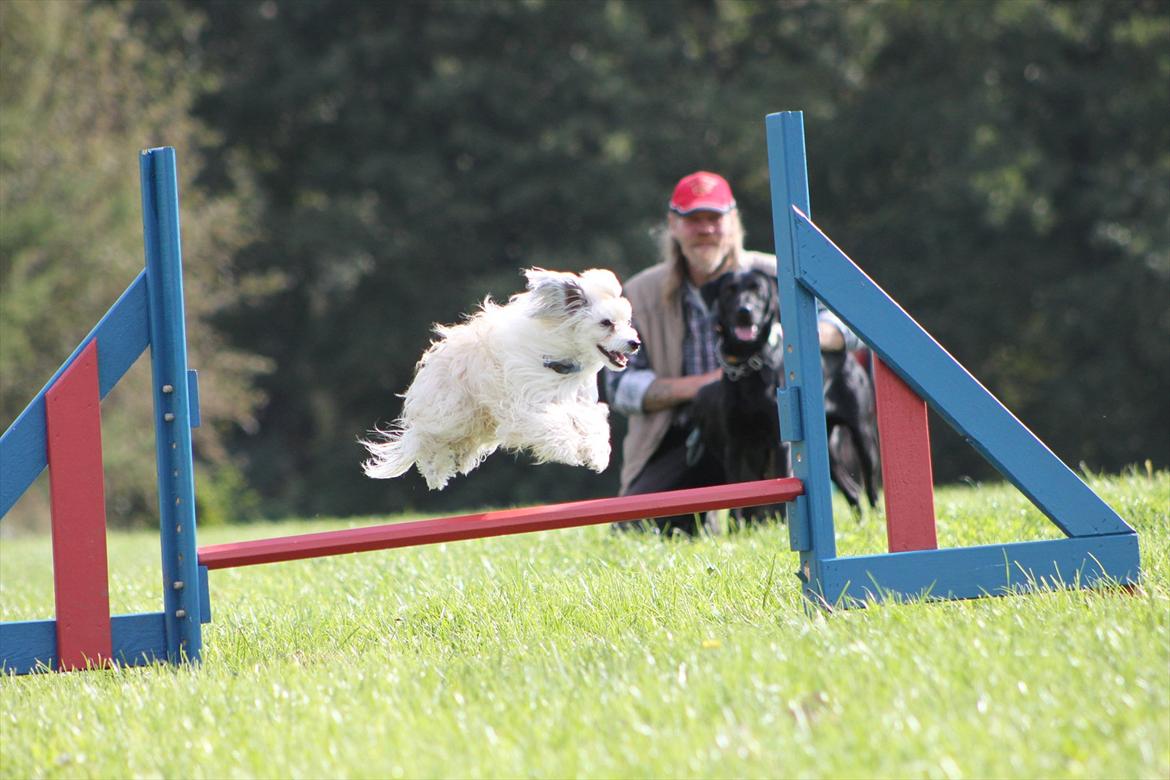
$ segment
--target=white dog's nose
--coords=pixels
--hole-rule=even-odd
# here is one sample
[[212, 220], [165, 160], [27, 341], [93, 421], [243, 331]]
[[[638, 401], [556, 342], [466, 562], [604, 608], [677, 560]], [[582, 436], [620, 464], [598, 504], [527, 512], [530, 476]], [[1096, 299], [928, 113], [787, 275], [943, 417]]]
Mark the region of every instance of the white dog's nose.
[[629, 351], [630, 353], [634, 353], [638, 351], [640, 347], [640, 341], [637, 339], [632, 339], [628, 341]]

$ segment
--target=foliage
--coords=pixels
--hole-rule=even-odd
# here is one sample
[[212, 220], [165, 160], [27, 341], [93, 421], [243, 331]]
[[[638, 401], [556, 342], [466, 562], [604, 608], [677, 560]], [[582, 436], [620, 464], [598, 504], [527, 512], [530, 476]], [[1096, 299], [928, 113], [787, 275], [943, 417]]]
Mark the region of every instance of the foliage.
[[[772, 249], [763, 116], [785, 108], [805, 111], [812, 202], [816, 221], [1066, 462], [1114, 470], [1143, 457], [1168, 465], [1170, 345], [1170, 128], [1163, 116], [1170, 79], [1170, 12], [1160, 0], [994, 0], [958, 3], [680, 0], [650, 3], [604, 0], [511, 2], [370, 3], [359, 0], [243, 0], [230, 3], [96, 5], [80, 15], [63, 14], [60, 4], [4, 4], [8, 19], [36, 13], [54, 21], [17, 40], [15, 23], [5, 23], [5, 269], [27, 267], [14, 248], [43, 247], [52, 268], [4, 276], [4, 410], [29, 393], [9, 376], [36, 377], [80, 334], [57, 335], [64, 318], [42, 313], [68, 267], [54, 243], [72, 235], [88, 252], [113, 208], [127, 227], [134, 219], [132, 167], [101, 138], [141, 140], [154, 127], [180, 142], [189, 276], [205, 280], [192, 305], [206, 305], [195, 338], [223, 340], [192, 364], [236, 390], [204, 394], [224, 406], [216, 431], [269, 514], [354, 514], [396, 508], [448, 508], [613, 494], [618, 460], [604, 475], [499, 456], [437, 495], [414, 475], [379, 483], [361, 477], [359, 435], [392, 419], [434, 322], [453, 322], [488, 295], [502, 299], [520, 287], [520, 268], [609, 266], [625, 277], [654, 261], [652, 238], [674, 180], [697, 167], [721, 170], [733, 181], [753, 249]], [[934, 461], [936, 479], [989, 478], [992, 469], [936, 419]], [[43, 71], [54, 31], [130, 17], [122, 38], [95, 31], [48, 81]], [[47, 82], [68, 110], [11, 110]], [[101, 148], [122, 189], [79, 178]], [[101, 311], [110, 296], [71, 283], [71, 295]], [[126, 227], [117, 253], [137, 258], [136, 235]], [[64, 147], [77, 158], [43, 164], [47, 149]], [[224, 230], [220, 252], [192, 245]], [[205, 220], [195, 208], [202, 198], [221, 209]], [[25, 177], [43, 188], [16, 197]], [[260, 367], [260, 355], [272, 372], [242, 383]], [[130, 56], [137, 67], [106, 71]], [[52, 207], [72, 203], [70, 221]]]
[[[256, 435], [237, 438], [256, 486], [280, 508], [345, 514], [389, 506], [461, 506], [612, 493], [615, 467], [601, 479], [580, 471], [515, 463], [502, 455], [440, 495], [428, 495], [413, 476], [386, 485], [360, 478], [355, 437], [392, 416], [433, 321], [452, 322], [486, 293], [503, 298], [519, 286], [518, 268], [532, 264], [571, 269], [603, 264], [630, 275], [654, 259], [648, 232], [661, 218], [665, 196], [676, 177], [699, 166], [725, 171], [738, 189], [752, 246], [771, 248], [762, 117], [771, 110], [805, 109], [813, 201], [820, 222], [1066, 460], [1116, 468], [1149, 451], [1164, 465], [1168, 412], [1157, 396], [1170, 382], [1166, 207], [1170, 136], [1159, 111], [1170, 70], [1167, 9], [1151, 2], [842, 3], [575, 2], [571, 15], [557, 2], [375, 4], [314, 1], [213, 4], [200, 40], [207, 63], [223, 79], [197, 104], [200, 117], [222, 130], [214, 155], [240, 154], [258, 174], [262, 230], [240, 259], [248, 270], [286, 269], [294, 283], [264, 304], [239, 309], [223, 320], [241, 347], [272, 357], [278, 369], [261, 384], [271, 399]], [[939, 479], [990, 473], [964, 443], [938, 434], [934, 466]], [[223, 162], [205, 172], [208, 183], [222, 180]]]
[[[1141, 532], [1144, 580], [1137, 593], [1069, 591], [962, 602], [873, 607], [828, 615], [805, 613], [782, 526], [683, 543], [613, 533], [594, 527], [212, 572], [213, 622], [205, 627], [206, 651], [202, 666], [15, 678], [0, 684], [0, 777], [740, 777], [1159, 778], [1170, 772], [1170, 472], [1091, 478], [1091, 485]], [[975, 544], [1042, 536], [1052, 527], [1014, 489], [992, 486], [940, 490], [943, 540]], [[1, 618], [41, 618], [52, 592], [36, 580], [50, 553], [44, 538], [3, 541]], [[140, 563], [158, 560], [155, 534], [114, 534], [111, 555], [116, 610], [157, 609], [158, 577]], [[320, 530], [340, 524], [318, 521], [217, 529], [203, 535], [205, 543]], [[877, 551], [884, 540], [881, 522], [839, 522], [839, 547], [847, 554]]]
[[[248, 220], [238, 196], [208, 196], [190, 184], [201, 163], [195, 149], [214, 139], [188, 112], [198, 83], [181, 51], [166, 55], [154, 51], [131, 23], [128, 5], [77, 6], [61, 2], [0, 4], [0, 293], [0, 415], [6, 428], [143, 267], [142, 228], [136, 159], [141, 149], [161, 145], [177, 146], [180, 165], [187, 316], [191, 363], [201, 370], [203, 428], [196, 432], [196, 447], [212, 475], [235, 469], [222, 443], [226, 428], [254, 425], [253, 410], [260, 398], [252, 382], [267, 361], [227, 344], [207, 323], [219, 311], [247, 300], [248, 283], [234, 273], [233, 258]], [[144, 358], [103, 403], [103, 438], [110, 520], [113, 524], [154, 523], [157, 512], [149, 369]], [[47, 521], [43, 492], [32, 491], [6, 522], [36, 526]]]
[[[1049, 446], [1069, 463], [1119, 468], [1147, 451], [1166, 464], [1170, 409], [1161, 399], [1170, 383], [1170, 221], [1170, 126], [1154, 117], [1170, 93], [1170, 17], [1164, 4], [1148, 2], [1007, 2], [979, 4], [893, 4], [879, 16], [883, 44], [869, 52], [859, 68], [863, 75], [828, 126], [811, 130], [810, 145], [825, 143], [830, 157], [812, 151], [812, 182], [829, 206], [823, 225], [881, 283]], [[986, 475], [973, 451], [957, 438], [936, 437], [936, 463], [944, 480], [963, 472]]]

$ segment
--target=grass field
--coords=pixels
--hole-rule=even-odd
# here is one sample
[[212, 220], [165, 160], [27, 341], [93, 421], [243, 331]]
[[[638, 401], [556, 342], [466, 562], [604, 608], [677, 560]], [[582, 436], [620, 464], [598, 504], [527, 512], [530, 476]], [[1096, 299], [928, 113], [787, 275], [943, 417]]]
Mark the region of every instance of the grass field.
[[[785, 529], [776, 527], [689, 542], [613, 534], [601, 526], [211, 573], [213, 622], [206, 627], [203, 665], [0, 679], [0, 777], [193, 777], [719, 777], [1168, 778], [1170, 767], [1170, 473], [1089, 478], [1092, 485], [1140, 534], [1145, 584], [1138, 591], [1058, 592], [960, 602], [882, 606], [831, 615], [805, 613]], [[1059, 536], [1058, 532], [1010, 486], [940, 488], [937, 499], [941, 547]], [[51, 616], [50, 550], [45, 538], [0, 541], [0, 620]], [[146, 533], [111, 536], [111, 597], [115, 613], [157, 610], [160, 606], [157, 537]], [[884, 525], [876, 512], [861, 522], [837, 520], [842, 555], [883, 551]], [[206, 529], [203, 544], [340, 527], [342, 522], [288, 522], [273, 525]]]

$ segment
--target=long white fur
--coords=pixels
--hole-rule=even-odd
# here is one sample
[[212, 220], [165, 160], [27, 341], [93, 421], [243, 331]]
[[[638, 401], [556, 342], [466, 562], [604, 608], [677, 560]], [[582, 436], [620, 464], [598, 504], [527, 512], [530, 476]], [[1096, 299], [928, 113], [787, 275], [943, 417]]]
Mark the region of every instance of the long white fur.
[[[402, 413], [389, 430], [375, 430], [372, 438], [361, 442], [371, 455], [362, 468], [372, 478], [396, 478], [415, 465], [431, 489], [442, 489], [455, 474], [467, 474], [498, 448], [531, 454], [537, 461], [586, 466], [600, 473], [608, 465], [610, 454], [608, 407], [598, 401], [596, 376], [604, 365], [619, 371], [640, 342], [631, 322], [631, 307], [612, 271], [592, 268], [579, 275], [535, 268], [525, 271], [527, 289], [501, 306], [486, 298], [479, 311], [457, 326], [435, 325], [436, 338], [417, 363], [415, 377], [405, 394]], [[573, 366], [572, 372], [560, 373], [547, 366], [551, 362]], [[608, 350], [617, 360], [609, 359], [598, 347]]]

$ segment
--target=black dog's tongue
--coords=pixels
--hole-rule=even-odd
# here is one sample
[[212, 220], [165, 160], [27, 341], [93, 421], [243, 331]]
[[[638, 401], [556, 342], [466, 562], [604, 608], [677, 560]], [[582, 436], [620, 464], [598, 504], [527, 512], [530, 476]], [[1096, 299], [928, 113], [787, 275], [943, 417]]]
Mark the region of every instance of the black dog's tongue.
[[754, 324], [750, 325], [739, 325], [735, 326], [734, 331], [737, 340], [744, 342], [750, 342], [755, 340], [758, 334], [758, 327]]

